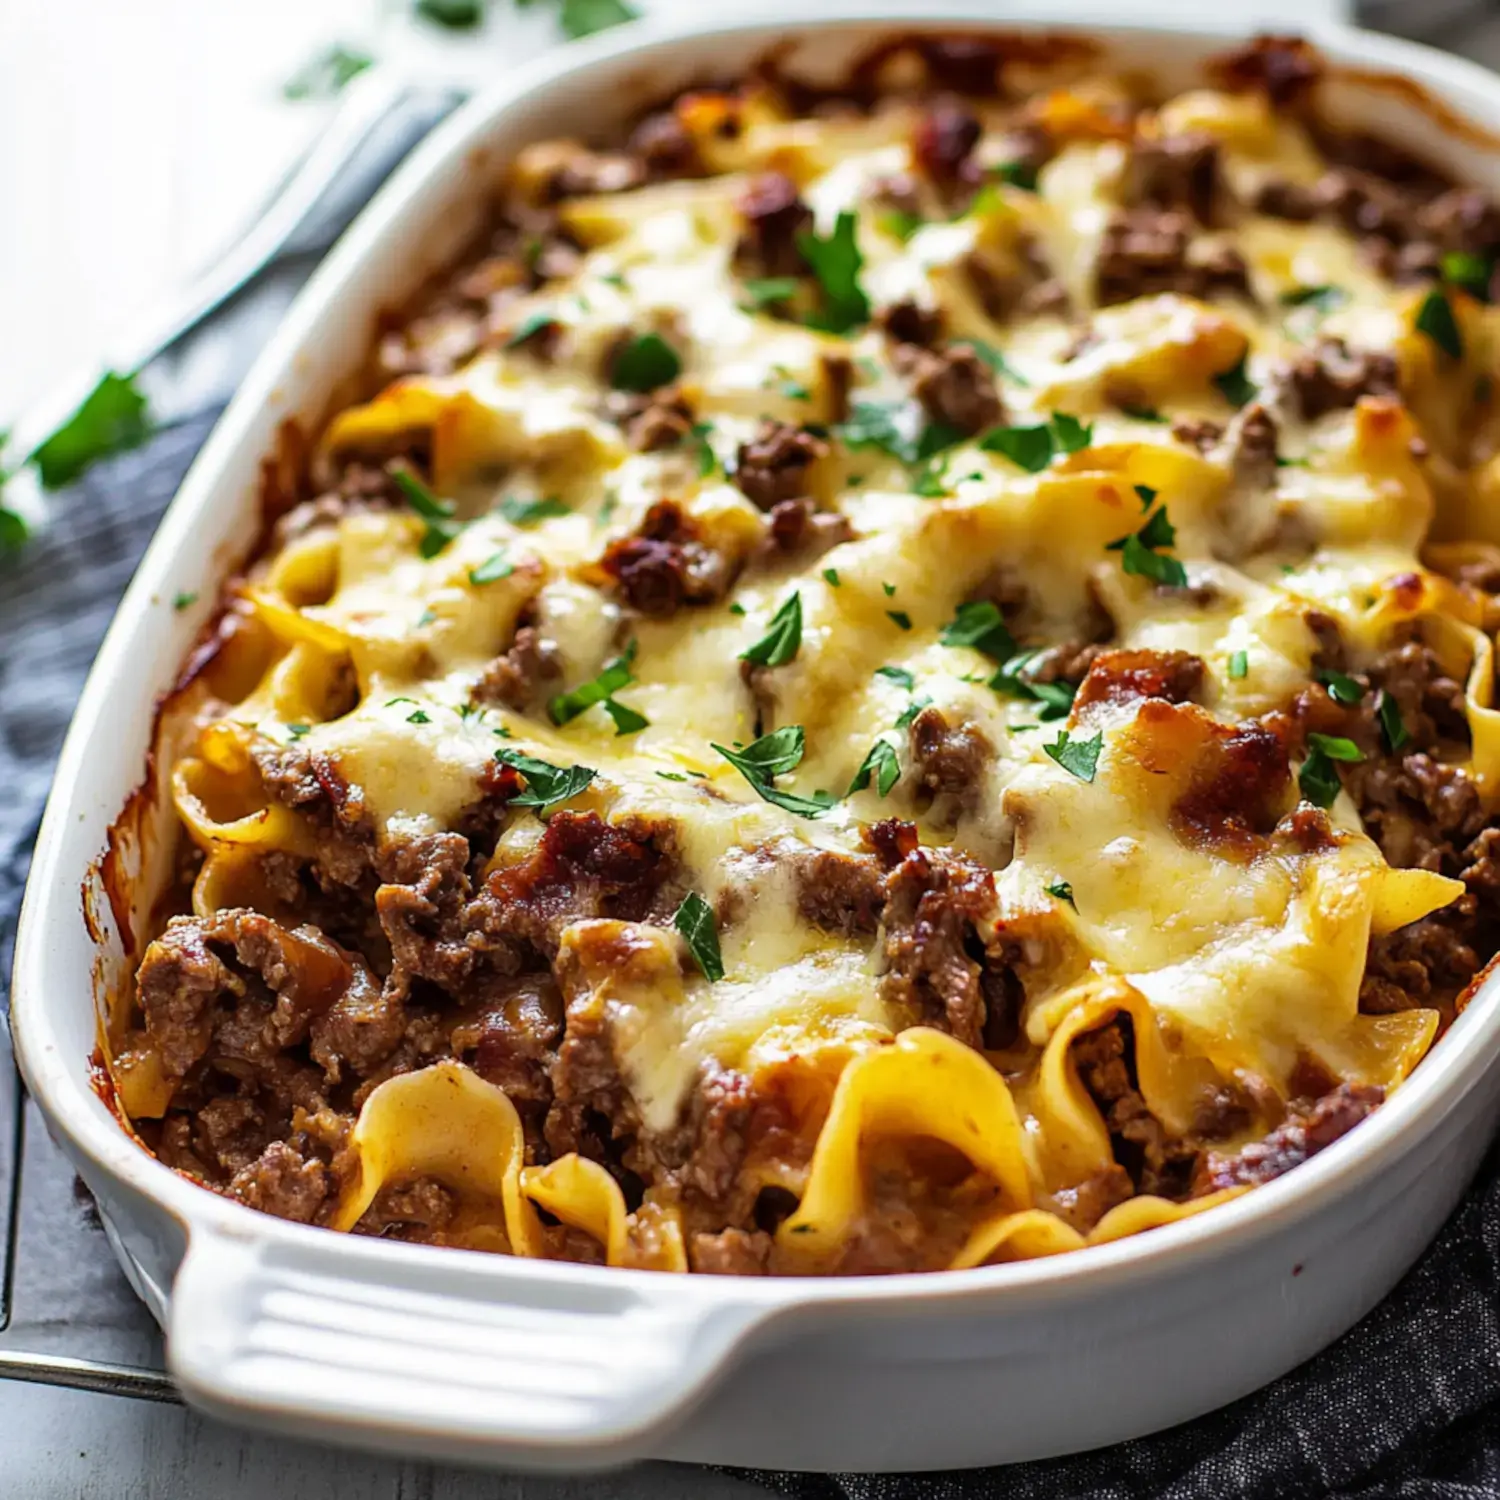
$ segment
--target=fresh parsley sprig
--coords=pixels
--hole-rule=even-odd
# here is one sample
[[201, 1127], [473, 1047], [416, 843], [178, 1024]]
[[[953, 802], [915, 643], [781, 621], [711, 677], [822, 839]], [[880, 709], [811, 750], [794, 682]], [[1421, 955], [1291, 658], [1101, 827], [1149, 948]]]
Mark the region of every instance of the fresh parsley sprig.
[[544, 810], [575, 797], [591, 784], [597, 774], [596, 769], [580, 765], [560, 767], [511, 749], [502, 748], [495, 751], [495, 760], [515, 771], [524, 779], [524, 791], [510, 799], [509, 805], [516, 807], [533, 807]]
[[997, 452], [1028, 472], [1037, 473], [1047, 468], [1057, 454], [1069, 454], [1083, 450], [1092, 444], [1093, 426], [1068, 413], [1054, 412], [1046, 423], [1028, 426], [993, 427], [980, 438], [979, 446], [986, 451]]
[[632, 668], [637, 648], [633, 640], [623, 655], [610, 662], [596, 677], [574, 689], [552, 698], [548, 705], [549, 715], [557, 726], [563, 726], [595, 705], [600, 705], [614, 722], [617, 737], [636, 732], [648, 726], [649, 720], [635, 710], [616, 701], [615, 695], [635, 681]]
[[959, 604], [952, 622], [945, 626], [940, 634], [941, 643], [948, 646], [971, 647], [1003, 664], [1015, 654], [1016, 644], [997, 606], [990, 600], [978, 600]]
[[756, 665], [775, 668], [785, 665], [795, 659], [801, 644], [803, 621], [800, 591], [796, 591], [775, 612], [764, 635], [739, 655], [739, 659]]
[[1122, 570], [1128, 574], [1143, 576], [1158, 584], [1173, 587], [1184, 587], [1188, 580], [1183, 563], [1163, 550], [1175, 546], [1176, 532], [1168, 517], [1167, 507], [1163, 505], [1150, 513], [1146, 522], [1138, 531], [1107, 544], [1107, 550], [1122, 552]]
[[673, 925], [684, 940], [701, 973], [711, 983], [724, 979], [725, 973], [713, 909], [703, 897], [695, 892], [688, 892], [673, 917]]
[[822, 294], [822, 307], [806, 319], [808, 325], [828, 333], [845, 334], [869, 321], [871, 310], [869, 300], [858, 280], [864, 262], [856, 240], [856, 214], [846, 209], [838, 214], [832, 232], [824, 237], [812, 230], [797, 234], [797, 247], [812, 270]]
[[762, 736], [741, 750], [735, 750], [711, 741], [711, 748], [734, 766], [762, 799], [799, 816], [811, 819], [823, 816], [837, 800], [825, 792], [816, 792], [811, 798], [779, 790], [774, 784], [775, 777], [792, 772], [803, 759], [805, 744], [804, 729], [799, 725], [789, 725]]
[[875, 742], [857, 770], [846, 795], [851, 795], [868, 787], [873, 778], [877, 794], [881, 798], [885, 798], [899, 779], [900, 771], [899, 760], [894, 746], [888, 741], [881, 739]]
[[1299, 788], [1306, 799], [1321, 810], [1332, 806], [1341, 789], [1341, 782], [1335, 763], [1359, 763], [1365, 758], [1353, 740], [1314, 732], [1308, 735], [1308, 752], [1298, 775]]

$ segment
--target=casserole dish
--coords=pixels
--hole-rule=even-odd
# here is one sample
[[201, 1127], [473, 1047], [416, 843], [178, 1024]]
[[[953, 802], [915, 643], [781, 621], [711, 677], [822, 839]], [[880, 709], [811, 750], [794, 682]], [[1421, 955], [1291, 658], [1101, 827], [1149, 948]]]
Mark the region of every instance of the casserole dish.
[[[457, 247], [476, 170], [538, 136], [576, 127], [580, 100], [606, 98], [614, 111], [742, 61], [790, 25], [762, 12], [670, 41], [646, 31], [539, 65], [444, 130], [371, 209], [317, 279], [198, 464], [141, 571], [88, 688], [62, 762], [18, 945], [14, 1013], [21, 1066], [100, 1202], [131, 1279], [168, 1328], [171, 1366], [192, 1399], [239, 1418], [408, 1450], [577, 1467], [650, 1454], [807, 1468], [947, 1467], [1041, 1456], [1148, 1431], [1234, 1398], [1307, 1356], [1368, 1309], [1418, 1251], [1466, 1183], [1494, 1123], [1495, 995], [1483, 987], [1402, 1092], [1358, 1132], [1298, 1172], [1198, 1219], [1055, 1260], [872, 1284], [694, 1281], [462, 1255], [322, 1235], [255, 1216], [168, 1173], [125, 1137], [90, 1079], [97, 997], [119, 987], [167, 876], [160, 765], [111, 835], [108, 825], [130, 796], [137, 757], [95, 767], [89, 752], [104, 724], [142, 755], [151, 739], [152, 693], [169, 686], [187, 626], [161, 602], [228, 569], [254, 541], [256, 469], [288, 416], [315, 423], [328, 394], [359, 364], [373, 315]], [[1454, 162], [1461, 176], [1486, 181], [1485, 133], [1423, 103], [1420, 91], [1372, 76], [1336, 86], [1334, 108]], [[1451, 106], [1480, 112], [1484, 76], [1413, 50], [1337, 31], [1316, 38], [1334, 63], [1440, 84]], [[1111, 66], [1148, 69], [1180, 89], [1225, 39], [1137, 29], [1095, 33]], [[904, 17], [893, 5], [807, 30], [788, 66], [837, 67]], [[971, 1396], [976, 1380], [1007, 1412], [999, 1424]], [[953, 7], [943, 24], [980, 20], [978, 8]], [[1150, 1386], [1131, 1376], [1144, 1359], [1163, 1375]], [[73, 901], [86, 888], [85, 928]]]

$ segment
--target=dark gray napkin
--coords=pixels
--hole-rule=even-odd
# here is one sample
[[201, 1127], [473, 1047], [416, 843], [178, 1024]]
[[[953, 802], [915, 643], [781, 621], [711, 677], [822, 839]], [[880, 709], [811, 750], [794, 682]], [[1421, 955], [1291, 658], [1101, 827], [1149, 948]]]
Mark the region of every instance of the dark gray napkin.
[[[1275, 1500], [1320, 1496], [1447, 1500], [1500, 1494], [1500, 1167], [1493, 1155], [1473, 1191], [1432, 1249], [1386, 1302], [1333, 1348], [1260, 1394], [1166, 1434], [1081, 1456], [1001, 1469], [922, 1476], [822, 1476], [736, 1471], [777, 1493], [803, 1500], [975, 1500], [992, 1495], [1024, 1500], [1117, 1500], [1148, 1496], [1171, 1500]], [[227, 390], [193, 388], [190, 381], [173, 406], [196, 412], [162, 429], [146, 446], [100, 465], [63, 497], [52, 524], [19, 554], [0, 557], [0, 1002], [5, 996], [17, 907], [55, 757], [89, 663], [157, 520], [210, 429]], [[244, 298], [208, 324], [198, 338], [219, 345], [214, 359], [195, 362], [190, 348], [174, 362], [184, 373], [208, 366], [237, 380], [312, 259], [301, 245]], [[392, 163], [362, 168], [367, 192]], [[407, 145], [429, 116], [407, 126]], [[344, 214], [325, 225], [331, 238]]]

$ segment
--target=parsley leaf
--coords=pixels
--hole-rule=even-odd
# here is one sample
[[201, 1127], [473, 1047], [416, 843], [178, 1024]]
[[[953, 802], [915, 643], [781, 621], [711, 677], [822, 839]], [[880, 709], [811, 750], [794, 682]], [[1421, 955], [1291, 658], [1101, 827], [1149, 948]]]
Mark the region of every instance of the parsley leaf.
[[1212, 382], [1229, 403], [1237, 408], [1242, 408], [1256, 396], [1258, 388], [1249, 378], [1246, 369], [1248, 353], [1231, 368], [1214, 376]]
[[1280, 300], [1284, 306], [1295, 307], [1311, 306], [1324, 316], [1348, 302], [1350, 295], [1347, 290], [1333, 284], [1320, 284], [1295, 288], [1282, 293]]
[[538, 334], [549, 328], [557, 325], [557, 320], [548, 310], [536, 310], [529, 314], [518, 324], [505, 341], [503, 347], [512, 348], [522, 345]]
[[997, 374], [1005, 377], [1021, 388], [1029, 388], [1031, 383], [1006, 357], [1002, 352], [987, 342], [976, 339], [964, 339], [984, 363]]
[[1037, 169], [1029, 163], [1017, 160], [998, 164], [989, 169], [989, 173], [999, 181], [1029, 192], [1035, 192], [1037, 188]]
[[420, 708], [415, 708], [412, 713], [407, 716], [406, 722], [413, 724], [422, 725], [429, 724], [431, 721], [430, 717], [425, 711]]
[[134, 375], [121, 376], [107, 372], [74, 413], [29, 455], [44, 489], [53, 490], [71, 482], [97, 461], [143, 443], [152, 430], [146, 398], [136, 389]]
[[897, 210], [893, 210], [882, 214], [877, 219], [877, 224], [882, 230], [903, 243], [908, 242], [924, 225], [926, 221], [920, 214]]
[[811, 819], [820, 817], [833, 806], [835, 800], [825, 792], [818, 792], [809, 798], [779, 790], [774, 785], [774, 777], [793, 771], [803, 758], [805, 742], [804, 731], [800, 725], [789, 725], [761, 737], [738, 752], [711, 741], [711, 748], [732, 764], [763, 799], [797, 815]]
[[1062, 880], [1057, 880], [1046, 885], [1045, 889], [1047, 893], [1058, 900], [1063, 901], [1077, 909], [1073, 891], [1070, 883]]
[[856, 214], [846, 210], [838, 214], [832, 234], [823, 238], [814, 231], [801, 231], [796, 238], [797, 247], [812, 269], [822, 291], [824, 304], [820, 312], [806, 319], [809, 326], [834, 334], [844, 334], [869, 321], [871, 304], [857, 280], [864, 261], [856, 241]]
[[29, 528], [25, 520], [19, 513], [0, 504], [0, 551], [21, 546], [29, 534]]
[[908, 670], [900, 667], [889, 665], [883, 665], [875, 669], [875, 674], [886, 678], [909, 690], [915, 686], [915, 680], [913, 674]]
[[526, 528], [534, 525], [545, 519], [566, 516], [572, 513], [569, 507], [556, 497], [548, 497], [541, 499], [525, 499], [507, 496], [501, 499], [496, 508], [504, 518], [517, 527]]
[[1158, 491], [1152, 487], [1141, 484], [1133, 486], [1135, 493], [1141, 502], [1142, 512], [1149, 511], [1158, 495]]
[[1087, 448], [1091, 445], [1093, 437], [1093, 424], [1085, 425], [1069, 413], [1053, 412], [1050, 423], [1052, 433], [1058, 449], [1064, 453], [1073, 453]]
[[1102, 732], [1087, 740], [1073, 740], [1068, 731], [1062, 731], [1056, 741], [1043, 747], [1048, 756], [1066, 771], [1084, 782], [1092, 782], [1095, 777], [1098, 759], [1102, 748]]
[[1175, 529], [1168, 519], [1167, 508], [1163, 505], [1151, 513], [1143, 527], [1137, 532], [1107, 544], [1107, 550], [1121, 551], [1123, 572], [1146, 577], [1158, 584], [1182, 588], [1187, 582], [1186, 570], [1180, 560], [1154, 549], [1173, 547], [1176, 539]]
[[1442, 279], [1449, 284], [1458, 287], [1486, 303], [1491, 300], [1489, 290], [1495, 267], [1493, 258], [1464, 250], [1444, 253], [1440, 261]]
[[514, 566], [507, 558], [503, 551], [497, 551], [469, 572], [469, 580], [472, 585], [481, 586], [504, 579], [514, 573]]
[[439, 499], [412, 471], [402, 468], [394, 471], [392, 476], [404, 495], [410, 507], [424, 523], [424, 531], [419, 543], [419, 554], [425, 559], [433, 558], [456, 537], [463, 525], [453, 519], [455, 507], [452, 501]]
[[725, 974], [713, 910], [701, 896], [691, 891], [683, 900], [673, 918], [673, 925], [684, 940], [699, 969], [708, 981], [715, 982], [723, 979]]
[[1070, 414], [1054, 411], [1046, 424], [993, 428], [980, 439], [979, 447], [987, 451], [999, 452], [1025, 470], [1035, 473], [1045, 469], [1056, 453], [1074, 453], [1087, 448], [1093, 440], [1093, 425], [1085, 424]]
[[932, 698], [925, 696], [912, 698], [895, 721], [894, 728], [901, 729], [907, 728], [923, 710], [932, 705]]
[[542, 810], [578, 796], [598, 775], [595, 769], [583, 766], [559, 767], [509, 748], [500, 748], [495, 753], [495, 760], [516, 771], [524, 778], [525, 788], [521, 794], [510, 799], [510, 807], [533, 807]]
[[840, 579], [836, 568], [828, 567], [823, 570], [822, 576], [827, 583], [832, 587], [840, 587]]
[[426, 19], [453, 30], [471, 29], [481, 24], [485, 13], [485, 0], [415, 0], [415, 13]]
[[310, 59], [282, 86], [283, 97], [291, 101], [333, 98], [355, 77], [372, 66], [374, 59], [364, 51], [335, 43]]
[[1399, 706], [1393, 696], [1383, 688], [1378, 695], [1377, 712], [1383, 738], [1388, 749], [1392, 752], [1399, 750], [1409, 741], [1410, 735], [1401, 717]]
[[902, 436], [893, 419], [896, 407], [888, 404], [856, 401], [847, 420], [837, 425], [835, 431], [842, 442], [851, 449], [858, 450], [875, 448], [909, 463], [914, 456], [912, 445]]
[[191, 607], [200, 598], [197, 591], [180, 591], [174, 595], [172, 606], [175, 611], [181, 612]]
[[1462, 336], [1447, 296], [1440, 290], [1434, 289], [1427, 294], [1418, 311], [1414, 327], [1424, 334], [1441, 350], [1454, 360], [1462, 359], [1464, 352]]
[[285, 727], [291, 740], [299, 740], [310, 732], [311, 725], [305, 723], [287, 723]]
[[912, 622], [908, 612], [891, 610], [886, 612], [887, 617], [903, 631], [910, 631], [912, 627]]
[[561, 727], [596, 704], [602, 705], [615, 724], [617, 737], [646, 728], [649, 722], [645, 717], [624, 705], [614, 702], [614, 695], [634, 681], [632, 669], [636, 646], [633, 641], [624, 654], [608, 664], [595, 678], [566, 693], [553, 697], [548, 704], [548, 712], [554, 723]]
[[948, 646], [966, 646], [974, 648], [1001, 664], [1015, 654], [1016, 644], [997, 606], [987, 599], [959, 604], [953, 622], [945, 626], [940, 634], [941, 643]]
[[1036, 682], [1023, 675], [1036, 662], [1038, 653], [1030, 652], [1012, 659], [997, 670], [988, 683], [991, 689], [1007, 696], [1038, 701], [1043, 705], [1038, 716], [1043, 722], [1067, 717], [1077, 691], [1075, 686], [1065, 681]]
[[764, 636], [739, 655], [740, 660], [767, 667], [777, 667], [787, 664], [795, 658], [800, 647], [802, 632], [802, 611], [800, 591], [796, 591], [776, 611]]
[[1233, 680], [1242, 680], [1248, 675], [1248, 656], [1246, 651], [1238, 650], [1230, 656], [1227, 666], [1227, 676]]
[[650, 332], [631, 339], [614, 355], [610, 371], [610, 383], [615, 389], [637, 393], [647, 393], [675, 380], [681, 372], [682, 365], [679, 355], [660, 335]]
[[697, 449], [698, 476], [703, 479], [711, 477], [721, 468], [718, 457], [710, 439], [713, 429], [712, 423], [704, 421], [693, 424], [688, 435], [688, 439]]
[[1334, 762], [1357, 763], [1363, 759], [1363, 755], [1351, 740], [1311, 732], [1308, 737], [1308, 753], [1298, 774], [1299, 787], [1305, 799], [1321, 809], [1326, 809], [1332, 805], [1341, 790], [1341, 781]]
[[1357, 681], [1345, 674], [1331, 670], [1317, 672], [1317, 678], [1327, 689], [1331, 697], [1337, 702], [1345, 706], [1356, 706], [1362, 699], [1365, 691]]
[[579, 39], [637, 18], [638, 12], [623, 0], [561, 0], [559, 12], [559, 26], [568, 39]]
[[851, 795], [868, 787], [873, 777], [877, 794], [881, 798], [886, 797], [899, 778], [900, 772], [899, 761], [894, 747], [884, 739], [876, 741], [857, 770], [846, 795]]
[[777, 277], [773, 278], [754, 278], [745, 280], [742, 284], [747, 301], [742, 307], [747, 311], [756, 312], [792, 298], [800, 288], [801, 282], [796, 277]]
[[985, 451], [998, 452], [1024, 470], [1034, 473], [1040, 472], [1050, 464], [1054, 451], [1053, 436], [1047, 425], [995, 427], [981, 438], [979, 445]]
[[1119, 408], [1123, 414], [1137, 421], [1157, 424], [1164, 423], [1167, 419], [1159, 410], [1150, 407], [1123, 405]]

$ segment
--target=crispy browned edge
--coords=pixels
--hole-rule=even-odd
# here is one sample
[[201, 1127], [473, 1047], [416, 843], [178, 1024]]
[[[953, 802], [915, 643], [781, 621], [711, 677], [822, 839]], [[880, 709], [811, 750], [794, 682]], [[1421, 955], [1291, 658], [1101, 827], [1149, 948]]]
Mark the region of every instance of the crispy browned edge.
[[[261, 526], [251, 546], [224, 574], [217, 611], [203, 629], [172, 686], [157, 699], [145, 775], [109, 828], [106, 852], [90, 868], [81, 890], [85, 925], [96, 946], [102, 946], [104, 934], [95, 913], [91, 891], [97, 882], [104, 890], [128, 960], [136, 954], [140, 936], [134, 932], [122, 849], [126, 838], [145, 839], [154, 807], [155, 764], [162, 720], [219, 653], [226, 610], [223, 593], [244, 566], [263, 553], [276, 519], [294, 504], [305, 476], [312, 442], [295, 418], [282, 422], [274, 451], [261, 463]], [[1038, 67], [1088, 63], [1106, 52], [1105, 44], [1076, 33], [936, 28], [906, 28], [869, 47], [852, 62], [841, 88], [819, 89], [867, 99], [876, 91], [881, 66], [893, 56], [940, 40], [998, 42], [1006, 60]], [[1342, 81], [1382, 92], [1427, 115], [1444, 133], [1483, 147], [1500, 148], [1500, 135], [1459, 113], [1422, 84], [1403, 74], [1330, 64], [1315, 48], [1297, 38], [1266, 36], [1255, 40], [1272, 46], [1296, 42], [1318, 81]], [[104, 1046], [104, 1028], [118, 995], [110, 993], [100, 966], [95, 966], [98, 1043], [91, 1058], [91, 1081], [100, 1098], [132, 1136], [136, 1134], [120, 1108]], [[772, 45], [743, 72], [785, 83], [784, 63], [797, 44], [790, 40]], [[660, 79], [646, 68], [623, 87], [640, 111], [663, 99]], [[1243, 52], [1243, 46], [1205, 58], [1202, 69], [1209, 79], [1233, 76], [1229, 61]], [[1460, 1011], [1500, 964], [1499, 954], [1472, 979], [1457, 1003]], [[468, 165], [476, 175], [491, 176], [487, 151], [472, 152]], [[378, 310], [371, 335], [401, 315], [400, 307]], [[332, 393], [317, 426], [344, 404], [340, 393]]]

